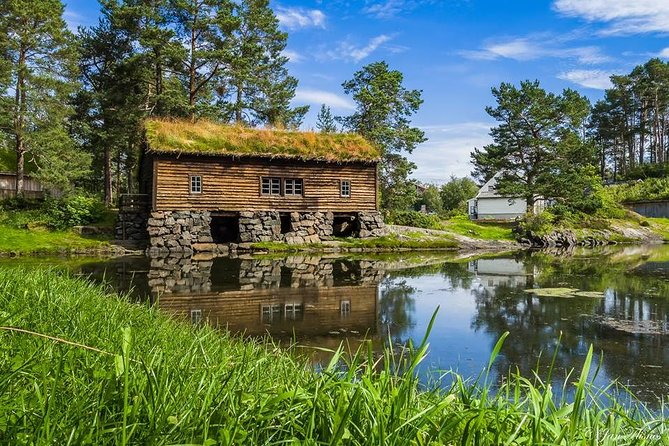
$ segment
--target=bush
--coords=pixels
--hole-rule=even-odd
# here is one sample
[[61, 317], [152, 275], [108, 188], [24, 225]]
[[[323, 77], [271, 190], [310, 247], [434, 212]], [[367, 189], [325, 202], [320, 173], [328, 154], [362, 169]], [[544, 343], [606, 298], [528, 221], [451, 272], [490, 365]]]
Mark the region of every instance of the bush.
[[417, 211], [397, 211], [389, 214], [387, 221], [391, 224], [415, 227], [429, 229], [442, 229], [442, 224], [440, 218], [436, 215], [425, 214]]
[[552, 212], [544, 211], [536, 215], [530, 214], [526, 214], [524, 218], [518, 222], [518, 225], [514, 228], [514, 232], [523, 236], [531, 234], [540, 235], [544, 235], [552, 232], [555, 226], [556, 217]]
[[97, 198], [80, 195], [76, 195], [62, 199], [55, 199], [49, 200], [46, 204], [46, 211], [48, 215], [49, 226], [54, 229], [66, 229], [74, 226], [90, 224], [99, 221], [105, 213], [105, 205]]

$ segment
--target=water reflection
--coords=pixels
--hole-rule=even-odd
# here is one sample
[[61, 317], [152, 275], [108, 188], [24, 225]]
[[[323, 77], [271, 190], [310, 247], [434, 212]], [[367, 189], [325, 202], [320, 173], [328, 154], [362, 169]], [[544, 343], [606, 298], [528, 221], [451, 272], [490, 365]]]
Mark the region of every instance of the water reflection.
[[[579, 370], [591, 344], [602, 367], [596, 383], [604, 385], [616, 377], [648, 402], [669, 394], [669, 351], [665, 346], [669, 324], [669, 247], [644, 248], [632, 247], [565, 253], [525, 252], [500, 257], [458, 261], [438, 256], [355, 259], [338, 257], [294, 256], [278, 259], [245, 257], [232, 258], [172, 257], [149, 259], [141, 258], [89, 263], [78, 268], [81, 273], [109, 282], [122, 291], [131, 290], [138, 299], [148, 299], [164, 311], [195, 323], [205, 323], [254, 336], [268, 333], [278, 339], [295, 338], [302, 344], [333, 348], [346, 339], [355, 347], [367, 336], [377, 350], [385, 339], [400, 344], [409, 340], [420, 341], [436, 308], [440, 307], [430, 339], [430, 353], [421, 370], [454, 369], [467, 376], [477, 376], [486, 365], [493, 346], [504, 332], [511, 332], [493, 369], [498, 380], [512, 368], [529, 377], [536, 368], [545, 373], [560, 342], [555, 359], [556, 385], [571, 369]], [[584, 297], [575, 298], [539, 297], [526, 289], [555, 287], [604, 292], [604, 298]]]

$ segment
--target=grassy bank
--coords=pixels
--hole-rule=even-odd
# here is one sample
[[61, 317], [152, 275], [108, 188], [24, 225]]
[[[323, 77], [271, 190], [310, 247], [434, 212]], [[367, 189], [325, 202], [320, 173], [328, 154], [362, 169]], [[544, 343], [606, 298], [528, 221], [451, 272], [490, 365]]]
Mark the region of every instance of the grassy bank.
[[[667, 422], [646, 412], [626, 410], [611, 401], [599, 406], [586, 380], [589, 358], [578, 382], [567, 384], [566, 394], [574, 392], [574, 401], [554, 403], [550, 387], [536, 380], [510, 376], [495, 397], [483, 386], [468, 385], [459, 378], [449, 391], [422, 390], [413, 370], [428, 351], [425, 344], [404, 359], [389, 354], [372, 368], [364, 354], [342, 369], [333, 362], [318, 375], [304, 362], [268, 344], [244, 342], [205, 327], [196, 328], [172, 320], [146, 307], [132, 304], [82, 280], [70, 279], [51, 272], [0, 269], [0, 348], [0, 444], [207, 444], [397, 445], [578, 444], [655, 444], [669, 440]], [[394, 368], [405, 371], [401, 376], [392, 372]]]
[[[81, 235], [68, 226], [62, 227], [62, 222], [56, 221], [57, 217], [48, 214], [44, 208], [22, 209], [4, 209], [0, 206], [0, 253], [13, 253], [18, 255], [33, 254], [53, 254], [63, 252], [77, 252], [101, 250], [108, 250], [111, 237], [106, 235], [86, 236]], [[115, 214], [106, 211], [95, 225], [111, 232], [115, 219]]]

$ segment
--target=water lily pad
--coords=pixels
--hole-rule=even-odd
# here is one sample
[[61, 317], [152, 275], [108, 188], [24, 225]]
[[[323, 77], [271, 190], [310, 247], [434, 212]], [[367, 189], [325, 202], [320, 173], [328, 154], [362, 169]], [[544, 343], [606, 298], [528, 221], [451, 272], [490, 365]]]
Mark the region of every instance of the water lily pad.
[[555, 288], [536, 288], [523, 290], [525, 292], [534, 294], [539, 297], [547, 297], [570, 298], [578, 297], [599, 298], [604, 297], [604, 293], [596, 291], [586, 291], [573, 288], [557, 287]]
[[580, 297], [598, 298], [602, 298], [604, 297], [604, 293], [603, 292], [595, 291], [578, 291], [574, 293], [575, 296]]
[[536, 295], [540, 297], [554, 297], [569, 298], [574, 297], [575, 293], [580, 290], [573, 288], [534, 288], [523, 290], [527, 293], [531, 293]]

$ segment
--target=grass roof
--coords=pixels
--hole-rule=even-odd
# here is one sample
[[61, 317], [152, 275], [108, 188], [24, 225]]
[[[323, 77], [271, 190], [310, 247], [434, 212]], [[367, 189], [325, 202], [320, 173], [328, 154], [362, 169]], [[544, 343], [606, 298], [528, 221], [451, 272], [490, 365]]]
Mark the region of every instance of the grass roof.
[[233, 125], [226, 125], [205, 121], [192, 122], [179, 120], [148, 120], [145, 125], [149, 152], [157, 153], [191, 154], [202, 155], [218, 155], [318, 160], [334, 162], [361, 161], [376, 161], [380, 156], [380, 151], [362, 137], [355, 134], [325, 133], [259, 129]]

